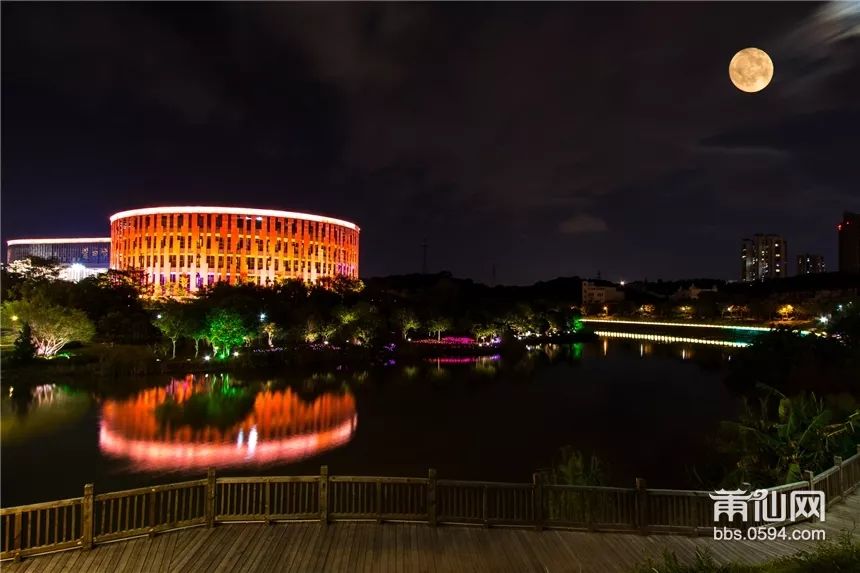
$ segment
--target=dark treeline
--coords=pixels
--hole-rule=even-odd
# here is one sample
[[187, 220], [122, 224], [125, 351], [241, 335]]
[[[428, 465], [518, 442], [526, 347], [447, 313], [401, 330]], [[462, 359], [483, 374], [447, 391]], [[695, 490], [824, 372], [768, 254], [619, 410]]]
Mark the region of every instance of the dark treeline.
[[562, 334], [570, 329], [579, 297], [579, 279], [561, 279], [528, 287], [490, 287], [452, 277], [448, 274], [396, 276], [359, 281], [340, 277], [311, 284], [290, 280], [271, 286], [215, 284], [193, 296], [171, 299], [146, 299], [130, 275], [112, 271], [73, 283], [56, 279], [56, 270], [44, 264], [21, 274], [3, 270], [4, 330], [17, 336], [25, 326], [31, 332], [37, 355], [52, 356], [77, 343], [94, 342], [112, 345], [148, 345], [163, 356], [171, 358], [183, 355], [226, 357], [242, 348], [273, 349], [312, 345], [337, 345], [379, 349], [419, 339], [438, 340], [448, 336], [481, 341], [532, 333], [543, 336]]

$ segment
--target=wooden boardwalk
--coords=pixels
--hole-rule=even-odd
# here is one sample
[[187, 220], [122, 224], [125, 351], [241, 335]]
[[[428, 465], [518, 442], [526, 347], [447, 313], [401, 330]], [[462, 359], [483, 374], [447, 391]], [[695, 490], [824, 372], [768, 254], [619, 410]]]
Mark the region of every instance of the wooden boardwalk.
[[[220, 525], [212, 528], [199, 527], [100, 545], [89, 551], [78, 550], [66, 551], [0, 564], [5, 573], [120, 572], [314, 572], [493, 572], [625, 572], [648, 556], [659, 557], [664, 549], [674, 551], [682, 561], [691, 559], [697, 547], [709, 546], [718, 562], [758, 562], [812, 548], [816, 542], [792, 541], [715, 541], [708, 537], [579, 532], [559, 530], [534, 531], [526, 529], [444, 526], [432, 527], [425, 524], [357, 522], [346, 522], [324, 525], [318, 522], [301, 523]], [[860, 522], [860, 491], [829, 508], [825, 523], [791, 526], [788, 532], [816, 528], [825, 529], [828, 539], [835, 540], [842, 530], [853, 531]]]

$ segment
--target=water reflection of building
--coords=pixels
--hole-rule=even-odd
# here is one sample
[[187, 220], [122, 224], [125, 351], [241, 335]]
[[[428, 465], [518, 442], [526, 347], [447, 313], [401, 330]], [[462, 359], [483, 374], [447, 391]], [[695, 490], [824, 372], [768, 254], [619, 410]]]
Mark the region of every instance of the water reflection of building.
[[210, 391], [210, 383], [190, 377], [175, 381], [170, 386], [147, 389], [125, 400], [107, 400], [103, 403], [100, 432], [100, 449], [108, 455], [130, 459], [137, 470], [162, 470], [202, 468], [216, 466], [280, 463], [296, 461], [345, 444], [350, 440], [357, 426], [357, 417], [354, 397], [348, 393], [326, 393], [308, 402], [291, 390], [264, 390], [255, 395], [252, 409], [243, 420], [225, 428], [208, 425], [193, 427], [189, 424], [172, 424], [159, 422], [156, 409], [170, 400], [181, 405], [194, 394]]

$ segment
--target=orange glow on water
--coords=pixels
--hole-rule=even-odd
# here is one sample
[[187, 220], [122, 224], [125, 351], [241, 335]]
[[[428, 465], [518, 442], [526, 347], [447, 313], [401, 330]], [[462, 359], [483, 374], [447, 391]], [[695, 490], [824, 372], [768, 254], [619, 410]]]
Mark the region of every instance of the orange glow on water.
[[194, 427], [185, 424], [173, 426], [168, 423], [160, 423], [156, 415], [156, 408], [171, 399], [181, 405], [193, 394], [207, 391], [207, 382], [194, 381], [190, 376], [183, 380], [176, 380], [166, 387], [147, 389], [125, 400], [106, 400], [102, 406], [99, 441], [101, 451], [107, 455], [130, 460], [133, 468], [140, 471], [187, 469], [201, 469], [211, 466], [257, 465], [294, 462], [346, 444], [351, 440], [357, 426], [357, 416], [354, 397], [350, 394], [326, 393], [310, 401], [305, 401], [290, 389], [261, 391], [256, 395], [252, 409], [244, 419], [229, 427], [221, 429], [214, 426]]

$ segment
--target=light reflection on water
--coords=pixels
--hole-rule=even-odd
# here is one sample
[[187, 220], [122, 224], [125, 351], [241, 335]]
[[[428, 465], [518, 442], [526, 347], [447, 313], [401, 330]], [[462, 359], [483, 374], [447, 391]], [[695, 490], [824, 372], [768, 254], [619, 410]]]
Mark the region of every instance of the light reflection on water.
[[256, 393], [221, 380], [211, 380], [202, 376], [189, 375], [182, 379], [175, 379], [166, 387], [148, 388], [126, 399], [107, 399], [102, 403], [99, 431], [99, 448], [104, 455], [129, 460], [132, 469], [143, 471], [203, 469], [212, 466], [257, 465], [294, 462], [343, 445], [350, 441], [357, 427], [356, 404], [351, 392], [327, 392], [307, 402], [291, 389], [273, 390], [266, 388]]
[[[7, 473], [1, 487], [9, 505], [78, 496], [80, 484], [95, 482], [103, 492], [188, 477], [198, 479], [210, 465], [229, 475], [313, 475], [323, 463], [343, 475], [421, 475], [431, 466], [455, 478], [512, 481], [527, 479], [535, 469], [550, 462], [560, 446], [571, 444], [601, 454], [621, 481], [638, 474], [670, 487], [685, 485], [684, 470], [667, 457], [690, 460], [708, 450], [699, 437], [710, 435], [712, 426], [733, 413], [735, 402], [719, 381], [720, 372], [737, 348], [604, 337], [596, 342], [533, 346], [522, 352], [502, 352], [502, 356], [418, 361], [362, 370], [282, 372], [274, 378], [237, 379], [211, 374], [158, 380], [156, 385], [124, 395], [122, 389], [156, 382], [128, 378], [92, 394], [60, 386], [2, 389], [2, 450], [5, 463], [27, 470]], [[628, 420], [645, 446], [630, 452], [629, 431], [616, 420]], [[670, 409], [676, 421], [670, 428], [661, 422]], [[675, 425], [690, 428], [680, 438]], [[359, 409], [362, 419], [362, 432], [356, 431]]]

